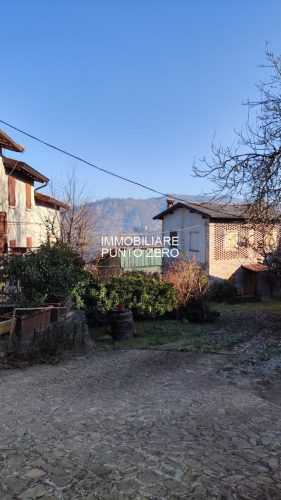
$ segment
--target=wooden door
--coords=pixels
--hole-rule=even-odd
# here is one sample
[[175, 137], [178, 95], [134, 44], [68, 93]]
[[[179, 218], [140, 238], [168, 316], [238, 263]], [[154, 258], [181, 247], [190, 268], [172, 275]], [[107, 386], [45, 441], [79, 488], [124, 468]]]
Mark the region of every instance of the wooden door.
[[244, 284], [243, 282], [244, 294], [246, 296], [255, 297], [256, 295], [256, 273], [252, 271], [246, 270], [244, 272]]

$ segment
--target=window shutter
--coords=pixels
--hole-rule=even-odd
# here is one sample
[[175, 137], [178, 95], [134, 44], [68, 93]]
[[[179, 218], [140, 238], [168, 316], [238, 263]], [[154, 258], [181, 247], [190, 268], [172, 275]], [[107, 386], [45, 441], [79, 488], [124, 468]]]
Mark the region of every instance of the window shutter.
[[32, 249], [32, 237], [27, 237], [26, 240], [26, 245], [28, 249]]
[[10, 240], [10, 248], [15, 248], [16, 246], [16, 240]]
[[3, 212], [1, 213], [0, 214], [0, 253], [5, 253], [7, 250], [7, 214]]
[[10, 206], [14, 206], [16, 205], [15, 186], [16, 185], [15, 178], [10, 175], [8, 177], [8, 201]]
[[7, 214], [5, 212], [1, 212], [3, 213], [0, 213], [0, 236], [8, 235], [7, 234]]
[[27, 209], [31, 209], [31, 186], [30, 184], [26, 184], [26, 207]]

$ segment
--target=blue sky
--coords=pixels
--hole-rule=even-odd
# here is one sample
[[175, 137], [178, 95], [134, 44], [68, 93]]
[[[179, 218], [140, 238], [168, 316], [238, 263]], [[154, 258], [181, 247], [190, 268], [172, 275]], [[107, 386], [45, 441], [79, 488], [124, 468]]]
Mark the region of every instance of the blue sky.
[[[20, 0], [1, 3], [1, 103], [0, 118], [103, 167], [165, 192], [197, 194], [209, 188], [208, 183], [190, 176], [194, 159], [210, 155], [210, 147], [214, 134], [222, 143], [229, 144], [233, 139], [233, 129], [240, 127], [247, 117], [247, 109], [241, 105], [242, 101], [256, 95], [255, 84], [267, 75], [258, 65], [264, 62], [264, 53], [267, 40], [277, 55], [281, 53], [280, 21], [281, 17], [281, 2], [276, 0], [49, 0]], [[13, 138], [25, 146], [26, 152], [21, 156], [27, 163], [53, 178], [58, 187], [62, 185], [69, 170], [75, 166], [80, 183], [86, 183], [87, 196], [93, 200], [105, 197], [150, 197], [150, 192], [107, 176], [51, 150], [1, 125]]]

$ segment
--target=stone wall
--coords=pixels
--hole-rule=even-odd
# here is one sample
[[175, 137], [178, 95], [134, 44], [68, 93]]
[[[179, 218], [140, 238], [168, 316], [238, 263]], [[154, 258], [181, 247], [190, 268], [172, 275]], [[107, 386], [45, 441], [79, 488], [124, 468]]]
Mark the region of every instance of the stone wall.
[[84, 312], [75, 310], [68, 313], [65, 319], [52, 323], [46, 328], [40, 332], [35, 330], [28, 335], [18, 336], [15, 335], [11, 341], [9, 339], [9, 334], [0, 336], [0, 357], [4, 357], [8, 355], [29, 356], [39, 355], [43, 356], [48, 355], [54, 355], [65, 350], [79, 350], [83, 351], [88, 350], [93, 347], [93, 342], [90, 337], [86, 318]]

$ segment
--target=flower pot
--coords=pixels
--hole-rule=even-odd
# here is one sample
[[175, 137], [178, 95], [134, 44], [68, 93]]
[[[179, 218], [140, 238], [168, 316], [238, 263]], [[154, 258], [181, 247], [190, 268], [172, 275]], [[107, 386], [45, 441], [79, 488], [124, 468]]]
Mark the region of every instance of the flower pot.
[[39, 331], [49, 326], [50, 322], [51, 312], [51, 308], [43, 308], [45, 309], [31, 310], [16, 310], [16, 315], [17, 319], [16, 324], [16, 334], [21, 335], [27, 335], [32, 334], [35, 330]]

